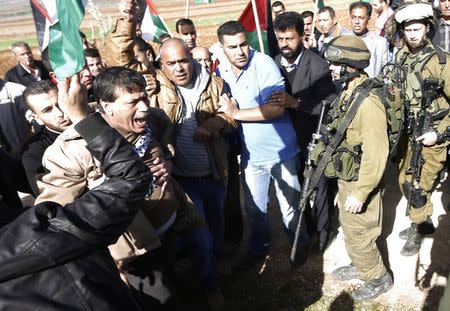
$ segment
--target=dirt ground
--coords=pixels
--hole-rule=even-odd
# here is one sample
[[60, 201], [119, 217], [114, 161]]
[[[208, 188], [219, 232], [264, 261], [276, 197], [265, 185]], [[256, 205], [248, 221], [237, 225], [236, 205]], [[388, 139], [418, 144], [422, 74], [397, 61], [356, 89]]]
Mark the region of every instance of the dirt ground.
[[[398, 232], [409, 226], [409, 220], [404, 215], [406, 203], [402, 198], [395, 180], [396, 170], [394, 165], [390, 165], [386, 172], [385, 181], [383, 233], [379, 240], [386, 266], [393, 272], [395, 284], [393, 289], [370, 303], [357, 303], [352, 301], [348, 293], [359, 282], [335, 282], [329, 274], [338, 267], [349, 263], [343, 240], [342, 232], [338, 231], [332, 243], [323, 254], [312, 249], [305, 265], [299, 268], [292, 268], [289, 263], [288, 255], [290, 251], [287, 240], [282, 230], [279, 212], [272, 202], [270, 209], [272, 240], [270, 256], [266, 261], [264, 267], [255, 267], [248, 271], [223, 277], [223, 287], [227, 310], [265, 310], [270, 311], [319, 310], [437, 310], [438, 303], [442, 295], [450, 269], [448, 257], [450, 253], [450, 219], [447, 212], [450, 208], [450, 178], [438, 187], [432, 198], [435, 206], [433, 220], [437, 229], [435, 233], [425, 240], [419, 256], [403, 257], [399, 253], [404, 242], [398, 238]], [[216, 0], [217, 7], [202, 6], [192, 10], [192, 18], [210, 17], [218, 12], [229, 14], [230, 18], [236, 18], [242, 10], [246, 1], [226, 0]], [[179, 287], [184, 289], [180, 299], [186, 305], [196, 306], [198, 297], [192, 294], [195, 286], [188, 275], [184, 280], [181, 276]], [[218, 24], [197, 27], [200, 45], [209, 46], [217, 40], [215, 32]], [[179, 16], [183, 14], [182, 0], [154, 1], [161, 4], [160, 12]], [[0, 52], [0, 78], [15, 62], [8, 50]], [[348, 25], [346, 5], [350, 1], [324, 1], [343, 10], [338, 10], [338, 18], [344, 25]], [[299, 11], [311, 8], [310, 1], [305, 0], [301, 1], [287, 0], [286, 5]], [[5, 23], [0, 22], [0, 37], [7, 38]], [[28, 29], [27, 33], [34, 33], [33, 24], [28, 21], [24, 29]], [[14, 27], [14, 21], [7, 21], [8, 27]], [[34, 49], [35, 55], [39, 55], [38, 50]], [[245, 227], [245, 237], [249, 233]], [[247, 244], [242, 242], [241, 249]]]

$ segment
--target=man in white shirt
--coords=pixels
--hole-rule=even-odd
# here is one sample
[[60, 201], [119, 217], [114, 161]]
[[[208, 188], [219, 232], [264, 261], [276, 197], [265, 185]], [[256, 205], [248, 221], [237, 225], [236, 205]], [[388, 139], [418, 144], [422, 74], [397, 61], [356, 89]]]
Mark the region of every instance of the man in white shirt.
[[351, 4], [349, 8], [350, 14], [350, 21], [353, 34], [361, 38], [366, 44], [369, 49], [371, 55], [370, 57], [369, 66], [364, 69], [371, 79], [380, 74], [383, 66], [388, 62], [388, 44], [386, 39], [369, 30], [367, 26], [370, 19], [372, 8], [369, 3], [357, 1]]

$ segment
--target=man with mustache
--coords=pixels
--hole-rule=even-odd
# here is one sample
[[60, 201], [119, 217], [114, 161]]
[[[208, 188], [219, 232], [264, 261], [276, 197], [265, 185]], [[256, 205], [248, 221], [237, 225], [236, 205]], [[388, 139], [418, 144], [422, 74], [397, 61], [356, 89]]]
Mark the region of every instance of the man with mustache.
[[[307, 155], [307, 147], [316, 128], [320, 112], [320, 104], [322, 100], [332, 100], [335, 96], [331, 74], [326, 61], [315, 53], [303, 47], [304, 33], [304, 24], [302, 15], [294, 12], [287, 12], [277, 17], [274, 22], [274, 28], [281, 53], [274, 58], [285, 79], [287, 92], [294, 98], [293, 103], [300, 103], [297, 109], [289, 110], [296, 132], [299, 145], [301, 150], [300, 154], [301, 164], [304, 165]], [[323, 175], [318, 186], [318, 193], [315, 201], [316, 223], [320, 250], [324, 249], [327, 243], [330, 226], [328, 211], [329, 207], [327, 191], [327, 180]]]
[[[157, 72], [157, 79], [161, 85], [159, 91], [153, 94], [151, 99], [152, 106], [163, 109], [171, 121], [171, 125], [168, 130], [170, 142], [175, 147], [173, 175], [192, 200], [209, 227], [209, 234], [216, 258], [220, 261], [224, 255], [224, 220], [223, 215], [228, 169], [229, 136], [237, 126], [236, 122], [222, 113], [217, 113], [221, 102], [230, 101], [224, 95], [225, 89], [223, 80], [209, 73], [206, 68], [194, 61], [187, 45], [180, 38], [172, 38], [165, 41], [160, 47], [161, 65], [162, 70]], [[210, 307], [213, 297], [221, 296], [219, 285], [217, 278], [204, 277], [214, 275], [214, 271], [210, 271], [206, 274], [201, 275], [203, 285], [207, 291]], [[210, 246], [205, 245], [205, 252]]]
[[[135, 150], [153, 174], [154, 180], [154, 189], [152, 193], [141, 207], [128, 229], [110, 249], [112, 256], [116, 261], [124, 279], [139, 297], [145, 296], [150, 285], [149, 280], [151, 269], [147, 266], [151, 263], [148, 258], [149, 251], [161, 246], [159, 235], [174, 223], [175, 215], [178, 205], [166, 199], [165, 188], [169, 189], [168, 180], [171, 165], [165, 158], [159, 142], [161, 125], [164, 119], [162, 113], [158, 119], [149, 115], [149, 105], [147, 93], [145, 92], [146, 82], [142, 75], [133, 70], [121, 67], [112, 67], [107, 69], [95, 79], [93, 88], [99, 109], [103, 118], [110, 126], [114, 128], [133, 145]], [[94, 188], [106, 179], [98, 163], [85, 147], [86, 142], [71, 126], [65, 130], [45, 152], [42, 162], [48, 173], [38, 179], [39, 194], [36, 200], [36, 204], [46, 201], [51, 201], [62, 205], [70, 203], [88, 190]], [[139, 301], [144, 307], [146, 302]], [[80, 74], [80, 83], [82, 78]]]
[[317, 48], [321, 55], [323, 51], [326, 46], [332, 39], [341, 35], [346, 35], [351, 34], [351, 31], [341, 25], [337, 21], [336, 13], [333, 8], [329, 6], [326, 6], [320, 9], [319, 9], [317, 17], [318, 19], [318, 27], [317, 27], [322, 34], [319, 38], [317, 44]]
[[350, 22], [353, 34], [363, 39], [370, 51], [371, 56], [370, 59], [369, 66], [365, 68], [366, 73], [368, 74], [369, 78], [374, 78], [380, 74], [383, 66], [388, 62], [388, 44], [386, 39], [369, 30], [368, 28], [368, 24], [371, 17], [372, 7], [369, 3], [359, 1], [351, 4], [349, 8], [350, 18]]
[[149, 193], [152, 177], [149, 171], [129, 144], [97, 114], [88, 115], [86, 96], [76, 76], [60, 82], [59, 91], [61, 108], [68, 114], [75, 125], [74, 130], [85, 140], [86, 151], [96, 157], [107, 177], [106, 181], [72, 202], [63, 206], [53, 202], [44, 202], [26, 210], [20, 217], [2, 228], [0, 235], [1, 252], [0, 287], [0, 303], [3, 309], [28, 310], [142, 310], [136, 302], [126, 285], [122, 282], [107, 248], [112, 243], [124, 232]]

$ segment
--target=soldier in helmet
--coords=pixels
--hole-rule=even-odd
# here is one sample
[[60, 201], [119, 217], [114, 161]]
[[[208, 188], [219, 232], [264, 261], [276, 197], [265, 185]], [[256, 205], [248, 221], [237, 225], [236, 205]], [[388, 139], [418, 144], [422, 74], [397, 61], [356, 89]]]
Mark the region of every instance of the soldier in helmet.
[[[426, 79], [434, 79], [442, 83], [442, 88], [437, 89], [435, 96], [427, 110], [431, 114], [442, 112], [441, 116], [432, 121], [429, 130], [417, 138], [413, 137], [412, 131], [407, 132], [403, 139], [399, 152], [400, 162], [399, 182], [401, 190], [410, 200], [409, 217], [412, 223], [410, 227], [400, 232], [400, 238], [405, 239], [406, 242], [400, 253], [405, 256], [411, 256], [418, 253], [425, 234], [434, 233], [434, 227], [430, 217], [433, 207], [430, 198], [438, 173], [442, 170], [446, 159], [447, 147], [449, 142], [444, 139], [444, 131], [450, 124], [450, 118], [446, 117], [449, 108], [450, 84], [450, 56], [439, 47], [433, 45], [430, 39], [434, 34], [434, 19], [432, 7], [429, 3], [413, 3], [400, 7], [395, 14], [395, 19], [406, 44], [396, 55], [396, 63], [402, 66], [406, 75], [405, 100], [405, 107], [409, 116], [409, 125], [413, 124], [412, 120], [416, 119], [422, 100], [422, 87]], [[424, 161], [420, 174], [420, 182], [412, 182], [411, 174], [407, 173], [411, 163], [411, 145], [414, 139], [423, 144], [421, 155]]]
[[328, 161], [326, 155], [329, 151], [318, 152], [317, 158], [327, 161], [324, 173], [328, 178], [337, 178], [339, 218], [344, 234], [346, 248], [352, 264], [337, 269], [331, 274], [339, 280], [361, 279], [365, 281], [362, 286], [351, 292], [352, 299], [359, 301], [370, 300], [389, 290], [393, 284], [392, 278], [386, 269], [375, 241], [381, 233], [382, 220], [381, 181], [388, 155], [389, 145], [387, 134], [387, 125], [385, 109], [379, 97], [371, 91], [372, 83], [363, 69], [369, 65], [370, 53], [363, 39], [353, 36], [340, 36], [330, 42], [324, 53], [324, 57], [329, 61], [333, 79], [342, 83], [342, 92], [332, 106], [328, 114], [327, 132], [322, 136], [326, 138], [314, 151], [323, 150], [327, 140], [330, 146], [337, 144]]

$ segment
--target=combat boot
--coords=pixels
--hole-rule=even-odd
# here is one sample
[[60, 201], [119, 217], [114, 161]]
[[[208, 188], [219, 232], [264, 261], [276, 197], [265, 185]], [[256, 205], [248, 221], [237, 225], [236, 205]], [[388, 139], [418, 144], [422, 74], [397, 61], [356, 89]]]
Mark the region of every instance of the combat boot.
[[360, 279], [361, 275], [357, 269], [353, 264], [352, 264], [338, 268], [332, 272], [332, 276], [337, 280], [341, 281], [345, 281], [355, 279]]
[[[431, 234], [435, 232], [435, 228], [432, 221], [430, 217], [428, 216], [426, 221], [420, 224], [418, 229], [421, 234], [424, 235]], [[405, 240], [408, 238], [408, 234], [413, 224], [411, 222], [411, 226], [399, 232], [399, 238]]]
[[407, 240], [408, 236], [409, 233], [413, 224], [412, 222], [411, 225], [411, 226], [399, 232], [399, 238], [403, 240]]
[[418, 253], [420, 249], [420, 247], [424, 237], [419, 231], [419, 225], [413, 223], [409, 231], [407, 240], [400, 253], [401, 255], [406, 256], [412, 256]]
[[351, 292], [351, 297], [356, 301], [366, 301], [371, 300], [377, 297], [381, 294], [391, 289], [393, 285], [393, 281], [391, 276], [387, 271], [383, 276], [377, 279], [364, 282], [363, 285]]

